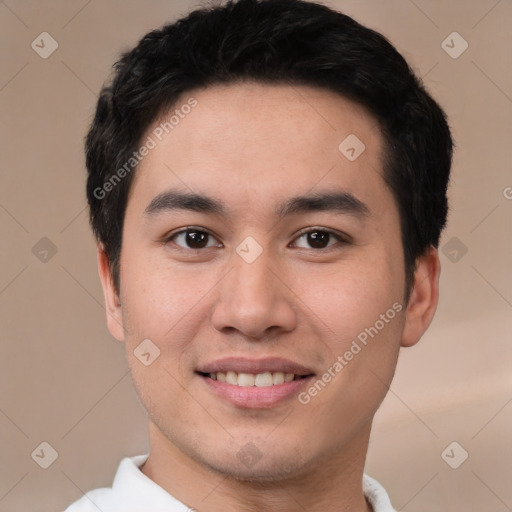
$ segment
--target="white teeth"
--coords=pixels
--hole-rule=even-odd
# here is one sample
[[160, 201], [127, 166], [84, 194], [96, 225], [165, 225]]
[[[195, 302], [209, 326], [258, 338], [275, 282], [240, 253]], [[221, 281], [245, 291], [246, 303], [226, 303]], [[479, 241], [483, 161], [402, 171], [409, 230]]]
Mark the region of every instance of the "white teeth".
[[243, 387], [250, 387], [254, 386], [259, 387], [268, 387], [274, 385], [279, 385], [285, 382], [290, 382], [294, 380], [298, 380], [300, 377], [292, 373], [276, 372], [265, 372], [257, 374], [239, 373], [232, 371], [227, 372], [218, 372], [209, 374], [210, 378], [233, 385], [237, 385]]
[[261, 373], [256, 375], [255, 380], [255, 385], [258, 387], [267, 387], [273, 385], [273, 380], [272, 373], [270, 372], [264, 372], [266, 373]]
[[255, 376], [252, 374], [241, 373], [239, 374], [238, 375], [238, 386], [246, 387], [250, 387], [254, 386], [255, 382]]
[[226, 374], [226, 382], [233, 385], [237, 385], [238, 383], [238, 376], [235, 372], [231, 371], [228, 371]]
[[274, 385], [278, 385], [283, 383], [284, 381], [284, 377], [285, 377], [283, 372], [274, 372], [272, 375], [272, 382]]

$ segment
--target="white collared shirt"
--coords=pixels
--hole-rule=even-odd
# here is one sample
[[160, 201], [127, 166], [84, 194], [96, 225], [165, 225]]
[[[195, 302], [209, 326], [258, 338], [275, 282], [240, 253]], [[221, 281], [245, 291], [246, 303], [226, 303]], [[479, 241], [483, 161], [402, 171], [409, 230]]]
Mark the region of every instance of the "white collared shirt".
[[[64, 512], [191, 512], [191, 509], [173, 497], [149, 478], [139, 469], [149, 456], [148, 454], [124, 458], [120, 463], [111, 488], [101, 488], [90, 491], [77, 501], [70, 505]], [[365, 474], [363, 478], [363, 490], [366, 497], [373, 508], [374, 512], [396, 512], [392, 506], [389, 498], [384, 488], [375, 480]]]

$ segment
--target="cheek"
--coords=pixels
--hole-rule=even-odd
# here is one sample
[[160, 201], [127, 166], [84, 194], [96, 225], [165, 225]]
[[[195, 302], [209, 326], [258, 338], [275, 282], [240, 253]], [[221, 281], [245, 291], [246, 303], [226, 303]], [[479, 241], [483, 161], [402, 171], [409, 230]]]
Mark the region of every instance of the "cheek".
[[129, 330], [149, 338], [157, 340], [163, 340], [170, 337], [175, 339], [175, 334], [180, 331], [187, 322], [188, 317], [193, 315], [194, 308], [207, 293], [211, 286], [209, 280], [192, 275], [188, 269], [181, 271], [175, 268], [170, 269], [161, 261], [138, 261], [136, 256], [121, 261], [121, 290], [123, 301], [123, 310]]
[[[335, 344], [343, 344], [355, 338], [358, 334], [374, 324], [397, 302], [401, 304], [403, 297], [403, 273], [400, 260], [397, 264], [384, 254], [376, 255], [365, 260], [357, 258], [345, 261], [329, 272], [319, 269], [314, 272], [308, 272], [306, 276], [297, 283], [297, 294], [304, 302], [329, 329], [329, 335]], [[396, 311], [392, 310], [390, 314], [394, 315]]]
[[[346, 429], [345, 437], [351, 435], [350, 429], [356, 430], [370, 420], [386, 395], [392, 380], [400, 347], [400, 336], [403, 324], [403, 305], [397, 301], [393, 302], [382, 297], [367, 294], [368, 303], [361, 301], [350, 301], [350, 297], [341, 303], [347, 306], [339, 313], [337, 318], [331, 314], [331, 324], [335, 332], [327, 341], [330, 351], [330, 357], [318, 378], [327, 384], [315, 381], [302, 397], [302, 403], [306, 403], [312, 416], [326, 417], [324, 436], [339, 438], [340, 431]], [[352, 421], [346, 421], [347, 416]]]
[[[182, 390], [180, 384], [185, 385], [191, 379], [190, 369], [193, 365], [196, 346], [192, 341], [201, 338], [201, 333], [211, 309], [210, 295], [223, 275], [219, 269], [199, 270], [192, 271], [188, 268], [181, 270], [174, 265], [171, 269], [168, 262], [156, 261], [139, 263], [136, 257], [131, 257], [122, 262], [122, 269], [121, 290], [123, 297], [123, 321], [127, 334], [125, 344], [126, 355], [132, 370], [134, 381], [144, 402], [152, 402], [156, 395], [167, 394], [178, 397]], [[150, 339], [159, 349], [159, 356], [150, 367], [144, 367], [133, 353], [144, 339]]]

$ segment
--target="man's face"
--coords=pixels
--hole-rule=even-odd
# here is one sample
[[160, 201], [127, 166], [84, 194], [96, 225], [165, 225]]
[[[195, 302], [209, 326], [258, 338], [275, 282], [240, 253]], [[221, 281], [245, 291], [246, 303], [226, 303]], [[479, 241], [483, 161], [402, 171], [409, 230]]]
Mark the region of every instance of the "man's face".
[[[247, 84], [212, 87], [185, 95], [176, 108], [193, 96], [198, 103], [160, 142], [154, 134], [159, 121], [147, 133], [157, 142], [137, 168], [126, 211], [120, 267], [120, 296], [123, 330], [113, 333], [124, 341], [135, 385], [163, 444], [169, 440], [183, 453], [202, 465], [239, 478], [272, 479], [308, 471], [327, 460], [365, 445], [373, 415], [383, 399], [394, 372], [404, 324], [404, 265], [398, 209], [383, 179], [383, 138], [375, 120], [364, 109], [336, 95], [316, 88]], [[160, 356], [147, 366], [141, 362], [139, 344], [148, 339], [160, 350]], [[224, 208], [211, 210], [207, 201], [177, 203], [170, 193], [203, 195]], [[317, 201], [291, 201], [304, 195]], [[322, 196], [338, 194], [331, 202]]]

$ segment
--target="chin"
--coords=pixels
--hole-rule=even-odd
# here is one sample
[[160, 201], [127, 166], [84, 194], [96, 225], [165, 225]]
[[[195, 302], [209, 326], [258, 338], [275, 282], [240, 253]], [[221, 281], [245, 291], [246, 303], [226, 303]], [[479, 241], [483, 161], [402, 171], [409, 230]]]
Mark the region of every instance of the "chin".
[[193, 456], [199, 464], [207, 467], [214, 472], [225, 477], [236, 481], [257, 484], [281, 483], [308, 473], [308, 464], [303, 455], [299, 455], [296, 447], [288, 453], [276, 453], [275, 447], [268, 447], [268, 454], [264, 448], [260, 451], [250, 442], [240, 448], [237, 446], [233, 451], [225, 450], [220, 453], [209, 453], [208, 457], [204, 452]]
[[301, 463], [296, 461], [268, 461], [264, 464], [260, 462], [251, 467], [246, 467], [241, 463], [234, 464], [227, 461], [223, 461], [216, 464], [203, 461], [203, 464], [207, 465], [215, 472], [223, 476], [236, 481], [255, 484], [281, 483], [288, 480], [298, 477], [304, 470]]

